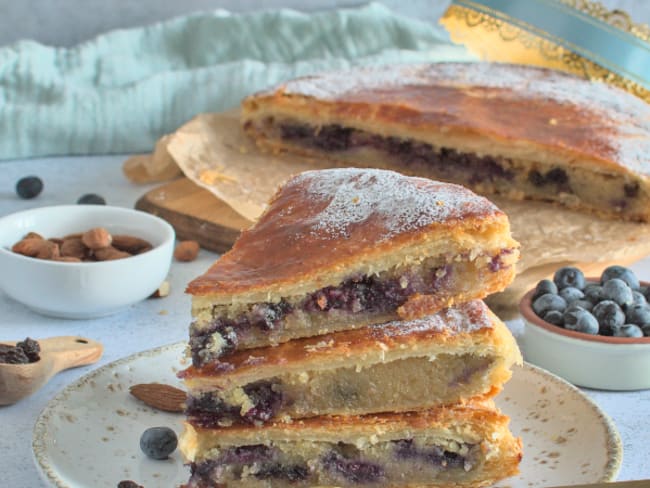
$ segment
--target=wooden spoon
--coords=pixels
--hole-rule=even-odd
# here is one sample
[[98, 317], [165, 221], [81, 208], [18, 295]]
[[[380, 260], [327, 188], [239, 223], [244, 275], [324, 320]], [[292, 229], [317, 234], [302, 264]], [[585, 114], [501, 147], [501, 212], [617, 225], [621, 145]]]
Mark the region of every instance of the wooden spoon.
[[[71, 368], [94, 363], [102, 356], [103, 346], [98, 342], [83, 337], [67, 336], [62, 336], [38, 340], [41, 349], [39, 361], [25, 364], [12, 364], [0, 363], [0, 405], [10, 405], [32, 394], [47, 382], [52, 376], [61, 371]], [[14, 346], [15, 342], [4, 342], [2, 343]]]

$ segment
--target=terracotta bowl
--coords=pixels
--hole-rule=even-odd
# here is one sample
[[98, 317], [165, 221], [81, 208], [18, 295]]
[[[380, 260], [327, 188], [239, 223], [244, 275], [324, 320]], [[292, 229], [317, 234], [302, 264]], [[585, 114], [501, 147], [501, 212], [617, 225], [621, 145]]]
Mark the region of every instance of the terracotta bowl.
[[[520, 311], [525, 324], [524, 334], [520, 341], [524, 358], [528, 361], [562, 377], [575, 385], [606, 390], [634, 390], [650, 388], [650, 337], [636, 338], [628, 338], [593, 335], [569, 330], [546, 322], [535, 314], [531, 305], [531, 298], [536, 290], [532, 289], [524, 295], [520, 303]], [[588, 282], [599, 282], [589, 278]], [[643, 281], [642, 286], [649, 285]]]

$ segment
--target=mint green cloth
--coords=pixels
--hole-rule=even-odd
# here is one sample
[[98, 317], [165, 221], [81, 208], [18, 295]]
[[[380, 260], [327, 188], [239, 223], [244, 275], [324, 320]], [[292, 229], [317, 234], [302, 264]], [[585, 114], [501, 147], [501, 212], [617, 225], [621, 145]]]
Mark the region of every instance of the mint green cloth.
[[111, 32], [70, 49], [49, 47], [30, 41], [22, 41], [0, 49], [0, 159], [62, 155], [142, 152], [151, 150], [159, 136], [173, 131], [198, 113], [219, 111], [236, 106], [245, 95], [289, 78], [324, 70], [345, 68], [353, 65], [392, 62], [420, 62], [474, 59], [461, 47], [452, 45], [438, 35], [436, 26], [396, 15], [380, 4], [371, 4], [362, 8], [307, 14], [284, 10], [235, 15], [222, 11], [189, 16], [146, 27]]

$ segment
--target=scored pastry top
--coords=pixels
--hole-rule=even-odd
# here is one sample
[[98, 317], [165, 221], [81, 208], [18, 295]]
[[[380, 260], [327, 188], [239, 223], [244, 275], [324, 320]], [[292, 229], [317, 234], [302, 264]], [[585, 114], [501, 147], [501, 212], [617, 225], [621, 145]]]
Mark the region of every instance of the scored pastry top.
[[[290, 364], [296, 365], [310, 363], [334, 365], [347, 358], [359, 358], [372, 357], [376, 352], [382, 356], [390, 351], [398, 350], [402, 353], [412, 355], [412, 351], [423, 349], [431, 342], [437, 343], [444, 349], [452, 347], [450, 341], [458, 342], [454, 337], [459, 334], [471, 334], [484, 329], [494, 328], [498, 320], [481, 300], [474, 300], [419, 319], [403, 321], [396, 321], [340, 332], [294, 340], [274, 347], [237, 351], [217, 363], [212, 363], [201, 368], [190, 367], [182, 373], [182, 377], [188, 379], [213, 376], [217, 372], [222, 382], [228, 382], [228, 377], [258, 371], [262, 368], [277, 366], [285, 368]], [[480, 340], [487, 349], [489, 341], [486, 337]], [[466, 338], [462, 342], [479, 340]], [[488, 330], [486, 334], [493, 334]]]
[[378, 123], [393, 122], [415, 126], [443, 126], [461, 131], [485, 134], [504, 140], [523, 140], [586, 156], [603, 162], [615, 164], [645, 175], [650, 175], [650, 105], [623, 90], [601, 82], [593, 82], [550, 69], [498, 63], [440, 63], [423, 65], [388, 65], [325, 73], [294, 79], [274, 88], [249, 97], [248, 102], [266, 99], [289, 103], [294, 97], [304, 97], [337, 105], [336, 113], [344, 117], [371, 119]]
[[422, 178], [407, 177], [395, 172], [382, 170], [345, 168], [301, 173], [284, 184], [272, 199], [257, 223], [242, 233], [230, 251], [222, 256], [207, 272], [190, 283], [187, 290], [192, 295], [245, 291], [251, 287], [260, 288], [274, 283], [295, 282], [321, 271], [354, 264], [359, 257], [382, 253], [401, 245], [416, 241], [432, 229], [446, 232], [445, 238], [449, 238], [465, 226], [470, 231], [490, 222], [509, 239], [509, 225], [506, 216], [488, 200], [459, 185], [437, 182]]

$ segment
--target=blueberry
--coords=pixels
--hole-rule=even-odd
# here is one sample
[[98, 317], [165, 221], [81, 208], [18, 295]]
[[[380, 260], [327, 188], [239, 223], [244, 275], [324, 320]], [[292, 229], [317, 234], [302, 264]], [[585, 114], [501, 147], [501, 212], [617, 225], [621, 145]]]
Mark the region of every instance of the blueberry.
[[592, 313], [597, 320], [599, 325], [599, 333], [602, 335], [612, 335], [615, 329], [619, 328], [626, 322], [626, 316], [616, 302], [609, 300], [604, 300], [594, 306]]
[[162, 460], [167, 459], [172, 452], [176, 449], [178, 442], [177, 437], [174, 431], [167, 427], [153, 427], [144, 431], [140, 439], [140, 449], [150, 458], [158, 460]]
[[585, 310], [581, 310], [576, 314], [577, 318], [576, 322], [572, 325], [566, 324], [567, 329], [575, 331], [594, 335], [599, 333], [599, 324], [596, 318], [589, 312]]
[[31, 199], [37, 196], [42, 192], [43, 188], [43, 182], [39, 177], [35, 176], [29, 176], [20, 179], [16, 184], [16, 192], [20, 198], [27, 199]]
[[564, 267], [557, 270], [554, 275], [553, 280], [559, 290], [568, 287], [574, 287], [582, 290], [585, 286], [585, 279], [582, 271], [574, 267]]
[[567, 307], [563, 313], [563, 317], [564, 327], [571, 330], [575, 330], [573, 326], [577, 323], [579, 316], [587, 310], [579, 306], [572, 304]]
[[633, 301], [632, 291], [625, 281], [617, 278], [613, 278], [605, 282], [602, 287], [602, 295], [605, 300], [611, 300], [622, 306], [631, 304]]
[[331, 473], [336, 475], [341, 476], [351, 483], [362, 484], [367, 484], [374, 483], [385, 477], [385, 471], [381, 466], [375, 463], [358, 459], [352, 459], [346, 458], [337, 452], [331, 451], [322, 460], [325, 469]]
[[538, 298], [533, 302], [532, 307], [534, 311], [539, 317], [543, 317], [548, 311], [552, 310], [556, 310], [560, 312], [564, 311], [567, 305], [566, 301], [559, 295], [554, 295], [549, 293], [543, 295]]
[[635, 274], [629, 269], [618, 265], [614, 265], [609, 267], [604, 270], [601, 276], [601, 285], [614, 278], [620, 279], [627, 283], [630, 288], [634, 289], [638, 289], [640, 285], [639, 281]]
[[555, 310], [550, 310], [544, 314], [543, 320], [554, 325], [563, 326], [564, 322], [563, 313], [559, 311]]
[[592, 311], [594, 305], [592, 302], [585, 299], [581, 299], [583, 300], [578, 300], [570, 303], [569, 305], [572, 306], [574, 305], [582, 308], [588, 311]]
[[106, 200], [102, 196], [95, 194], [91, 193], [89, 194], [85, 194], [78, 199], [76, 203], [79, 204], [87, 204], [102, 205], [106, 205]]
[[633, 305], [628, 307], [626, 311], [626, 322], [629, 323], [638, 325], [643, 328], [646, 326], [650, 325], [650, 308], [646, 305]]
[[617, 337], [621, 337], [638, 338], [643, 337], [644, 334], [642, 330], [638, 325], [632, 324], [626, 324], [615, 330], [613, 335]]
[[645, 337], [650, 336], [650, 324], [648, 324], [641, 327], [641, 328]]
[[632, 294], [633, 298], [631, 304], [628, 304], [628, 306], [639, 305], [647, 305], [647, 300], [643, 293], [639, 291], [633, 291]]
[[558, 289], [554, 282], [548, 279], [544, 279], [539, 282], [536, 287], [532, 299], [534, 301], [541, 296], [548, 293], [553, 294], [558, 294]]
[[584, 293], [580, 289], [573, 287], [567, 287], [560, 290], [559, 295], [563, 297], [567, 303], [570, 303], [584, 298]]
[[585, 299], [589, 301], [593, 304], [599, 303], [602, 299], [602, 286], [595, 284], [588, 284], [583, 290], [585, 297]]

